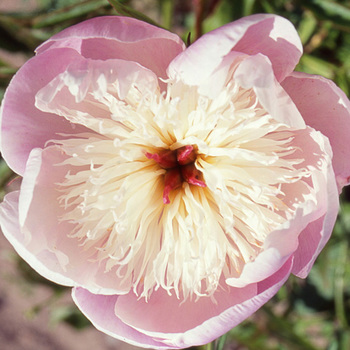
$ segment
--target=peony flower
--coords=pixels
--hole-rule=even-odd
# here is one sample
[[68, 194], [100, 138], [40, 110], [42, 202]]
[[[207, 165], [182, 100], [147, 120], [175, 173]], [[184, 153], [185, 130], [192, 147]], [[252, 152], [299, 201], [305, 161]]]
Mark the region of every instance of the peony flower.
[[114, 337], [138, 346], [162, 349], [187, 347], [210, 342], [248, 317], [275, 294], [291, 273], [304, 278], [330, 236], [338, 211], [338, 194], [350, 180], [350, 149], [342, 143], [350, 133], [349, 119], [350, 103], [343, 92], [327, 79], [293, 71], [302, 53], [301, 43], [291, 22], [274, 15], [254, 15], [239, 20], [206, 34], [188, 48], [176, 35], [131, 18], [115, 17], [95, 18], [64, 30], [41, 45], [36, 55], [23, 66], [12, 80], [3, 100], [1, 112], [1, 152], [9, 166], [23, 178], [20, 190], [8, 194], [1, 206], [0, 222], [4, 234], [21, 256], [38, 272], [51, 281], [73, 287], [73, 300], [98, 329]]

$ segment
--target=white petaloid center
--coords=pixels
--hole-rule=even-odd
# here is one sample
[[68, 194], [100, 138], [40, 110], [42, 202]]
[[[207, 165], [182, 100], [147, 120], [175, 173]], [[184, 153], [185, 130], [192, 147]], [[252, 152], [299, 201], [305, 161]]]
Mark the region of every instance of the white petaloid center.
[[[310, 171], [300, 166], [303, 160], [297, 159], [293, 145], [293, 130], [275, 120], [262, 108], [253, 90], [245, 90], [233, 82], [229, 83], [215, 100], [200, 95], [195, 87], [188, 87], [179, 82], [168, 82], [168, 92], [162, 95], [159, 90], [142, 92], [136, 83], [132, 84], [123, 98], [119, 96], [118, 81], [105, 87], [103, 93], [91, 92], [85, 98], [86, 111], [71, 117], [72, 122], [84, 125], [92, 131], [54, 142], [60, 146], [67, 157], [63, 164], [70, 164], [71, 170], [59, 187], [62, 192], [60, 200], [66, 211], [62, 219], [76, 224], [71, 236], [79, 239], [83, 249], [91, 253], [91, 260], [104, 261], [107, 271], [114, 269], [118, 278], [138, 295], [148, 298], [153, 291], [160, 287], [183, 298], [193, 295], [212, 295], [223, 278], [238, 277], [246, 263], [254, 260], [262, 250], [264, 242], [269, 234], [294, 215], [296, 204], [285, 200], [285, 188], [298, 181], [307, 182]], [[189, 145], [196, 146], [196, 158], [193, 164], [200, 173], [206, 186], [196, 186], [184, 181], [170, 192], [168, 205], [163, 202], [164, 180], [167, 170], [145, 154], [156, 154], [164, 150], [176, 150]]]

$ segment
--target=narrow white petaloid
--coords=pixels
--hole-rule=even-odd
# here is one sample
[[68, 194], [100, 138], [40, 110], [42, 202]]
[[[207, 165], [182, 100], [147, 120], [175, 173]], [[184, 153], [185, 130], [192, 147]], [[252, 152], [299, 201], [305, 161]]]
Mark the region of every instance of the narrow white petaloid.
[[[94, 88], [85, 98], [85, 111], [66, 117], [73, 123], [85, 125], [90, 131], [52, 141], [60, 146], [66, 157], [63, 163], [70, 165], [71, 170], [59, 187], [61, 192], [60, 203], [66, 210], [61, 219], [76, 224], [71, 236], [79, 239], [83, 249], [89, 252], [91, 260], [104, 262], [107, 271], [115, 270], [115, 278], [122, 279], [137, 295], [148, 298], [155, 289], [162, 288], [184, 299], [193, 295], [212, 295], [224, 278], [238, 277], [246, 263], [254, 260], [261, 251], [268, 235], [293, 216], [299, 203], [285, 201], [285, 188], [299, 181], [305, 197], [313, 190], [308, 184], [310, 169], [301, 166], [302, 160], [295, 156], [297, 148], [293, 146], [294, 130], [273, 119], [262, 107], [252, 89], [245, 90], [232, 80], [214, 100], [198, 94], [197, 89], [169, 80], [167, 93], [142, 90], [136, 80], [121, 98], [118, 81], [108, 85], [101, 74]], [[197, 157], [194, 164], [203, 177], [206, 187], [193, 186], [184, 181], [181, 186], [170, 193], [170, 204], [163, 204], [164, 175], [168, 171], [144, 153], [156, 153], [166, 149], [173, 151], [187, 145], [195, 145]], [[69, 91], [74, 94], [74, 84], [70, 82]]]

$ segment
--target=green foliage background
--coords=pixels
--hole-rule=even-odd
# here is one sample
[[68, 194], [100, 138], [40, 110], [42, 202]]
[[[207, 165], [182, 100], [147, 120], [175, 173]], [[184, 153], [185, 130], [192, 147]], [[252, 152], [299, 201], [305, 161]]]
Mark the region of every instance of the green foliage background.
[[[177, 33], [187, 42], [189, 33], [192, 41], [201, 34], [246, 15], [257, 13], [274, 13], [288, 18], [296, 27], [303, 43], [305, 53], [296, 70], [324, 76], [335, 81], [349, 97], [350, 91], [350, 1], [312, 0], [244, 0], [240, 1], [236, 0], [146, 0], [142, 1], [94, 0], [37, 0], [35, 7], [28, 8], [29, 0], [17, 0], [21, 6], [16, 12], [0, 11], [0, 87], [0, 99], [2, 98], [7, 85], [18, 68], [15, 58], [24, 61], [32, 56], [34, 48], [55, 33], [73, 24], [91, 17], [110, 14], [121, 14], [135, 17], [152, 22]], [[274, 350], [317, 350], [321, 349], [334, 350], [350, 350], [349, 312], [350, 308], [350, 257], [349, 250], [350, 228], [350, 190], [344, 189], [341, 199], [341, 211], [332, 237], [316, 262], [308, 278], [304, 280], [292, 277], [271, 301], [250, 318], [228, 333], [224, 346], [224, 338], [206, 347], [210, 348]], [[90, 325], [73, 305], [62, 307], [51, 307], [52, 319], [56, 322], [67, 322], [78, 329]], [[14, 259], [24, 279], [30, 284], [46, 283], [52, 288], [54, 301], [62, 294], [63, 288], [49, 283], [34, 273], [20, 258]], [[0, 194], [3, 198], [6, 189], [6, 183], [15, 176], [1, 159], [0, 164]], [[53, 303], [51, 299], [42, 305], [37, 305], [31, 310], [33, 314]], [[350, 135], [348, 140], [344, 140], [344, 147], [349, 147]]]

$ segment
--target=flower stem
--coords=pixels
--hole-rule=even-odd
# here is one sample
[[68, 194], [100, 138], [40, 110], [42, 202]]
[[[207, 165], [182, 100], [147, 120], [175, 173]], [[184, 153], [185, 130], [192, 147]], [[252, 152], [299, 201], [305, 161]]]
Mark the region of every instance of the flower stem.
[[211, 342], [206, 345], [205, 350], [223, 350], [226, 341], [227, 335], [227, 333], [225, 334], [219, 338]]
[[205, 350], [215, 350], [215, 340], [211, 342], [206, 345]]
[[221, 337], [217, 339], [216, 344], [216, 349], [214, 350], [223, 350], [224, 348], [225, 343], [227, 338], [227, 333], [221, 336]]
[[161, 2], [161, 9], [163, 25], [165, 29], [171, 30], [172, 28], [173, 12], [174, 6], [174, 2], [171, 0], [164, 0], [162, 1]]
[[205, 0], [196, 0], [195, 3], [195, 19], [196, 17], [195, 24], [195, 30], [196, 40], [201, 37], [203, 33], [204, 5]]

